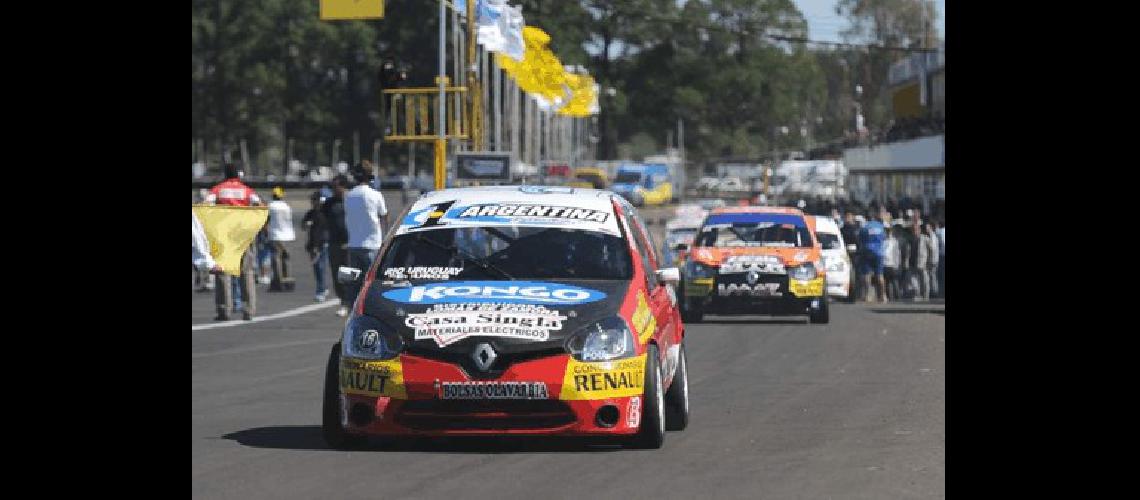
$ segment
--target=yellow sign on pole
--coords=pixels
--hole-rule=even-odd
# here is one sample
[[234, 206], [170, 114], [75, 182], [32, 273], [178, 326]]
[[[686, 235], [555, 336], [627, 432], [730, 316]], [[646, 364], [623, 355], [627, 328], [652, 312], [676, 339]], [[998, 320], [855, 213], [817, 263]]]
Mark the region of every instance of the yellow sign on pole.
[[374, 19], [382, 19], [384, 14], [384, 0], [320, 0], [320, 20], [351, 20]]

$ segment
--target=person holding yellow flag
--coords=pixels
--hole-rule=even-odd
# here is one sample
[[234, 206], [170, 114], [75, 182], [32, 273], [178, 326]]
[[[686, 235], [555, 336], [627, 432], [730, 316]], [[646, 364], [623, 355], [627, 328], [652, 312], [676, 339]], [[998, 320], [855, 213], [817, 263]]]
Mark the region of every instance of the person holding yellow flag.
[[216, 321], [229, 320], [231, 295], [233, 312], [241, 310], [244, 320], [251, 320], [256, 310], [255, 256], [251, 250], [251, 242], [268, 218], [268, 211], [264, 209], [251, 212], [228, 207], [244, 207], [263, 206], [262, 202], [255, 192], [241, 181], [242, 172], [233, 163], [224, 166], [225, 180], [211, 188], [206, 200], [206, 205], [217, 205], [219, 210], [214, 211], [202, 221], [207, 233], [215, 232], [223, 238], [214, 238], [212, 249], [219, 244], [225, 244], [228, 251], [240, 250], [241, 257], [235, 269], [226, 269], [226, 274], [220, 276], [215, 288]]

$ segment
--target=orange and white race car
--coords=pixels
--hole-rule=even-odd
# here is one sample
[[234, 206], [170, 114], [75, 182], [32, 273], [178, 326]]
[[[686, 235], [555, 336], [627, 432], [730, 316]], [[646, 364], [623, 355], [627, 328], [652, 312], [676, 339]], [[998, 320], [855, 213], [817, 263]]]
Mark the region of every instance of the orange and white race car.
[[821, 261], [821, 247], [815, 236], [814, 222], [796, 208], [754, 207], [715, 208], [705, 220], [687, 254], [682, 276], [683, 286], [682, 312], [686, 322], [700, 321], [704, 314], [771, 315], [808, 315], [811, 323], [828, 323], [829, 317], [825, 270]]

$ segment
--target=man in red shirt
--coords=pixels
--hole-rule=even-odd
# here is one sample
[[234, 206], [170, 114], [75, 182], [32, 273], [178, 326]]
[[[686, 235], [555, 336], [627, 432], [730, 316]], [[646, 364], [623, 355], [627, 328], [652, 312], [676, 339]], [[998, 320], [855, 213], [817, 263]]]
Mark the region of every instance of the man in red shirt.
[[[215, 321], [224, 321], [229, 319], [230, 301], [228, 295], [233, 295], [233, 311], [243, 310], [243, 320], [251, 320], [256, 308], [256, 294], [255, 273], [253, 267], [255, 259], [251, 245], [242, 259], [242, 272], [236, 281], [229, 275], [218, 276], [222, 280], [215, 285], [215, 302], [218, 314]], [[233, 164], [227, 164], [224, 168], [225, 180], [211, 188], [204, 203], [210, 204], [236, 206], [263, 206], [261, 198], [249, 187], [241, 181], [242, 172]], [[245, 297], [245, 308], [241, 301]]]
[[205, 203], [209, 204], [239, 206], [259, 206], [264, 204], [256, 192], [241, 181], [241, 173], [235, 165], [227, 164], [224, 168], [225, 180], [211, 188], [206, 198]]

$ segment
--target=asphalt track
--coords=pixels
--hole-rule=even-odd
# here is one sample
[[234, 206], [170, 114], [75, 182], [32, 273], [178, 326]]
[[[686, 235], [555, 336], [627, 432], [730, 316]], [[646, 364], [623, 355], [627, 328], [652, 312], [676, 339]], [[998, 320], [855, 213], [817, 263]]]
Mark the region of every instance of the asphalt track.
[[[807, 325], [805, 319], [706, 316], [706, 322], [686, 326], [692, 412], [688, 430], [669, 433], [661, 450], [633, 450], [548, 439], [472, 439], [399, 443], [392, 447], [346, 452], [327, 449], [319, 434], [324, 362], [344, 323], [331, 306], [280, 318], [192, 331], [192, 493], [197, 498], [576, 498], [585, 496], [607, 498], [939, 498], [945, 496], [945, 329], [942, 304], [833, 304], [830, 325]], [[259, 288], [259, 317], [281, 313], [312, 304], [313, 276], [299, 241], [295, 245], [297, 292], [270, 294]], [[193, 325], [213, 324], [212, 294], [193, 293]], [[297, 223], [304, 209], [294, 202]]]

